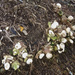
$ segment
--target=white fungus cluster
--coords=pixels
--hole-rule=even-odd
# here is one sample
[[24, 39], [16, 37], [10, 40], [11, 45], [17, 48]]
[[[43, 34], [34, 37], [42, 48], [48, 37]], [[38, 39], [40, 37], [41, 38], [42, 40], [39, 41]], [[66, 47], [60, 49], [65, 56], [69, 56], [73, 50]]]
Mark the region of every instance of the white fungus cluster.
[[[31, 64], [33, 62], [32, 58], [28, 57], [30, 56], [32, 56], [28, 54], [26, 49], [24, 47], [23, 50], [20, 42], [19, 42], [15, 45], [15, 49], [19, 50], [18, 51], [14, 50], [14, 51], [19, 53], [17, 53], [18, 55], [19, 56], [24, 59], [24, 60], [27, 59], [25, 62], [28, 64]], [[20, 56], [20, 55], [21, 55], [22, 56]]]
[[[49, 30], [48, 37], [48, 39], [49, 37], [51, 41], [53, 41], [56, 46], [59, 53], [61, 53], [65, 51], [65, 43], [70, 42], [72, 45], [73, 43], [73, 39], [75, 38], [74, 35], [75, 25], [71, 26], [62, 25], [60, 24], [55, 20], [51, 25]], [[66, 28], [64, 30], [63, 27], [64, 27], [66, 26]], [[59, 30], [60, 28], [60, 32]], [[59, 42], [59, 43], [58, 44], [58, 42]]]
[[[71, 22], [74, 19], [73, 16], [70, 15], [70, 16], [67, 17], [67, 18], [64, 18], [64, 23], [67, 23], [67, 24], [63, 25], [58, 22], [56, 20], [49, 26], [49, 29], [48, 29], [48, 38], [47, 38], [48, 42], [51, 42], [55, 44], [54, 46], [57, 47], [58, 52], [61, 53], [65, 51], [65, 45], [67, 42], [70, 42], [71, 44], [73, 44], [73, 39], [75, 39], [75, 32], [74, 31], [75, 31], [75, 25], [71, 26], [70, 23], [67, 23], [67, 21]], [[54, 6], [56, 12], [59, 13], [59, 11], [62, 11], [61, 8], [62, 7], [60, 3], [58, 3], [53, 5]], [[63, 21], [62, 21], [63, 22]], [[66, 22], [65, 21], [66, 21]], [[69, 25], [68, 24], [69, 24]]]
[[[75, 25], [72, 26], [67, 24], [64, 25], [59, 23], [58, 21], [54, 20], [53, 24], [52, 22], [51, 25], [50, 25], [47, 33], [48, 35], [48, 41], [50, 44], [49, 43], [50, 47], [51, 48], [47, 48], [47, 47], [41, 51], [37, 52], [36, 57], [37, 55], [39, 59], [43, 59], [45, 56], [47, 59], [51, 59], [53, 55], [52, 55], [51, 51], [53, 51], [53, 49], [57, 50], [59, 54], [60, 53], [61, 53], [65, 51], [66, 43], [69, 42], [72, 44], [74, 43], [73, 39], [75, 39], [75, 33], [74, 35], [75, 31]], [[25, 46], [24, 48], [20, 42], [19, 42], [17, 43], [16, 43], [13, 50], [13, 56], [11, 56], [12, 55], [5, 55], [3, 61], [2, 59], [2, 63], [4, 66], [5, 70], [9, 70], [9, 69], [11, 66], [12, 63], [12, 68], [15, 70], [17, 70], [19, 67], [20, 66], [19, 61], [22, 63], [23, 62], [24, 64], [24, 62], [29, 65], [30, 64], [33, 62], [33, 55], [32, 54], [28, 54]], [[62, 4], [59, 3], [55, 4], [55, 8], [59, 10], [56, 11], [59, 12], [60, 11], [62, 6], [60, 5]], [[68, 16], [66, 21], [69, 21], [70, 22], [74, 19], [73, 16], [69, 15], [71, 16]], [[6, 27], [7, 32], [9, 29], [9, 27]], [[16, 61], [14, 61], [14, 58], [16, 59]], [[13, 57], [15, 58], [12, 57], [14, 56], [17, 56], [15, 57], [17, 58]], [[0, 31], [1, 32], [2, 32], [1, 28]]]
[[[52, 58], [52, 53], [48, 53], [50, 52], [46, 53], [46, 58], [48, 59]], [[39, 59], [42, 59], [45, 55], [45, 53], [40, 53], [39, 55]]]
[[13, 58], [13, 57], [9, 55], [5, 55], [3, 61], [2, 59], [2, 64], [4, 64], [4, 66], [5, 70], [9, 70], [10, 66], [11, 62], [12, 64]]
[[[17, 70], [20, 66], [19, 60], [25, 60], [20, 63], [24, 62], [29, 65], [30, 64], [33, 62], [33, 59], [31, 54], [28, 54], [26, 48], [25, 50], [25, 46], [23, 49], [21, 43], [19, 42], [17, 43], [16, 43], [15, 47], [14, 45], [13, 54], [15, 56], [16, 54], [17, 57], [15, 59], [15, 57], [8, 55], [5, 55], [3, 61], [2, 59], [2, 63], [4, 66], [5, 70], [9, 70], [10, 66], [11, 67], [15, 70]], [[17, 58], [17, 60], [13, 60], [16, 59]]]
[[[28, 53], [23, 50], [21, 54], [22, 54], [22, 58], [26, 59], [29, 55]], [[28, 58], [26, 62], [28, 65], [32, 63], [33, 61], [33, 59], [32, 58]]]
[[[48, 39], [47, 37], [48, 42], [52, 42], [51, 45], [53, 43], [55, 47], [57, 47], [58, 52], [61, 53], [65, 51], [65, 45], [67, 42], [71, 42], [69, 43], [73, 44], [73, 39], [75, 39], [75, 31], [74, 33], [75, 29], [75, 25], [71, 26], [70, 22], [74, 19], [74, 17], [70, 15], [71, 16], [66, 17], [66, 16], [61, 18], [63, 19], [62, 22], [66, 23], [65, 25], [61, 24], [55, 20], [49, 27], [48, 32]], [[62, 7], [60, 3], [56, 3], [58, 4], [53, 4], [55, 12], [60, 13], [58, 12], [62, 11], [61, 8]], [[63, 16], [63, 15], [62, 14], [62, 16]], [[63, 22], [63, 20], [64, 20], [64, 21]], [[68, 21], [69, 22], [67, 22], [67, 21]]]

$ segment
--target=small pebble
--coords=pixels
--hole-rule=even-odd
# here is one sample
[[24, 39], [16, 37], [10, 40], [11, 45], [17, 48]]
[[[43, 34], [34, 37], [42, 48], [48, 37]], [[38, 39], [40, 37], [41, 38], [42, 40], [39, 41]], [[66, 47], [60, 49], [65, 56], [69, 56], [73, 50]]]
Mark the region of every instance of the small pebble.
[[26, 35], [28, 35], [27, 31], [25, 30], [21, 31]]

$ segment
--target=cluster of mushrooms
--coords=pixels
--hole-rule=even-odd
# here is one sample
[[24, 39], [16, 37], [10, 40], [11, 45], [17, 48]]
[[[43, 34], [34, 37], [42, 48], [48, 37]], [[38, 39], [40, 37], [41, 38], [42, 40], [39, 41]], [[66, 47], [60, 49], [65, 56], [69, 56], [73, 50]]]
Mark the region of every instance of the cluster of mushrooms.
[[[71, 16], [66, 17], [65, 15], [61, 14], [61, 19], [59, 23], [57, 20], [52, 21], [54, 22], [49, 22], [48, 25], [49, 26], [47, 30], [47, 40], [48, 44], [43, 47], [42, 49], [37, 52], [35, 56], [31, 55], [33, 54], [28, 54], [27, 49], [26, 51], [26, 46], [20, 42], [17, 42], [14, 46], [13, 52], [13, 56], [9, 55], [5, 55], [3, 61], [2, 59], [2, 63], [4, 66], [5, 70], [9, 70], [10, 66], [11, 67], [15, 70], [16, 70], [22, 65], [22, 61], [24, 66], [24, 63], [30, 65], [28, 64], [32, 64], [34, 56], [36, 59], [42, 59], [44, 57], [48, 58], [46, 59], [51, 59], [53, 55], [52, 56], [52, 51], [58, 51], [58, 53], [62, 53], [64, 52], [66, 47], [65, 48], [66, 43], [70, 42], [72, 44], [75, 42], [73, 41], [75, 38], [75, 25], [73, 25], [70, 23], [74, 20], [73, 16], [69, 15]], [[52, 4], [54, 8], [54, 11], [58, 13], [58, 15], [61, 10], [61, 8], [62, 8], [60, 3], [56, 3], [58, 4]], [[8, 27], [5, 29], [8, 30]], [[0, 31], [1, 33], [1, 29]]]

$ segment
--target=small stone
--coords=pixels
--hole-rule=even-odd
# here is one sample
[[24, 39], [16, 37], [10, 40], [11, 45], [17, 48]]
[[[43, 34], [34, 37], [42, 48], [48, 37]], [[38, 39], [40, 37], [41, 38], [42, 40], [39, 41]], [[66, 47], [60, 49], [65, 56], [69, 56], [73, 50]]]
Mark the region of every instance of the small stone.
[[28, 35], [27, 31], [25, 30], [21, 31], [26, 35]]

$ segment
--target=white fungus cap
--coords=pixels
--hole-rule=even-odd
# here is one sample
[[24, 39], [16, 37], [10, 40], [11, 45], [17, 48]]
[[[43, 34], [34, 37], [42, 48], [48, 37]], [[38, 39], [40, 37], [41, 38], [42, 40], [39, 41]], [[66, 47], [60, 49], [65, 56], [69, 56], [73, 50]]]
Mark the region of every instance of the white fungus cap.
[[16, 49], [20, 49], [21, 48], [21, 44], [18, 42], [15, 46]]
[[13, 60], [13, 57], [12, 56], [8, 56], [7, 59], [9, 60]]
[[68, 16], [68, 20], [71, 21], [74, 19], [73, 16], [69, 15], [71, 16]]
[[65, 51], [64, 50], [63, 48], [61, 51], [59, 49], [58, 52], [60, 54]]
[[51, 26], [52, 29], [58, 28], [56, 27], [59, 26], [59, 23], [56, 21], [54, 21]]
[[42, 59], [43, 58], [45, 54], [43, 53], [42, 53], [39, 55], [39, 59]]
[[46, 55], [47, 59], [48, 59], [52, 58], [52, 54], [51, 53], [47, 53]]
[[31, 64], [33, 61], [30, 57], [26, 62], [27, 64]]
[[69, 39], [69, 42], [73, 44], [73, 40], [71, 39]]
[[71, 30], [70, 32], [70, 36], [73, 36], [73, 32]]
[[60, 47], [61, 49], [65, 49], [65, 44], [64, 43], [60, 43]]
[[5, 64], [6, 60], [7, 59], [3, 59], [2, 62], [2, 64]]
[[67, 34], [68, 33], [71, 31], [70, 27], [67, 27], [66, 30]]
[[15, 50], [13, 53], [14, 55], [18, 53], [16, 52]]
[[58, 33], [59, 36], [61, 36], [61, 33]]
[[6, 59], [11, 60], [13, 60], [13, 56], [9, 55], [5, 55], [4, 57], [5, 61]]
[[56, 4], [57, 8], [61, 9], [59, 8], [61, 8], [61, 4], [59, 3]]
[[72, 29], [75, 30], [75, 25], [74, 26], [73, 24]]
[[66, 31], [64, 30], [62, 30], [61, 35], [64, 37], [66, 37]]
[[55, 35], [53, 31], [51, 30], [49, 30], [49, 34], [53, 36]]
[[8, 62], [4, 64], [4, 66], [5, 70], [9, 70], [10, 66], [10, 64]]
[[75, 39], [75, 37], [73, 36], [70, 37], [73, 39]]
[[62, 43], [66, 43], [67, 41], [67, 39], [66, 38], [62, 38], [61, 41]]
[[61, 52], [59, 49], [58, 51], [59, 55]]
[[60, 50], [60, 46], [61, 45], [57, 44], [57, 49]]
[[[60, 43], [60, 45], [58, 44], [57, 43], [58, 53], [60, 53], [64, 52], [65, 48], [65, 44], [64, 43]], [[61, 51], [61, 49], [62, 49], [62, 50]]]
[[26, 58], [28, 55], [28, 53], [23, 53], [22, 56], [24, 58]]

